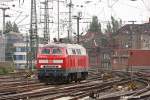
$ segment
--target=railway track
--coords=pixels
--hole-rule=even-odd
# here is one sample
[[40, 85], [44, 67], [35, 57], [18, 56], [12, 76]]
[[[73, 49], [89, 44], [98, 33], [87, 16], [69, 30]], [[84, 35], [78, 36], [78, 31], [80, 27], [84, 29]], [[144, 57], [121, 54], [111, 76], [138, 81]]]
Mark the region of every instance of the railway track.
[[106, 92], [108, 93], [99, 94], [95, 95], [97, 96], [96, 99], [99, 100], [138, 100], [139, 99], [140, 100], [144, 98], [144, 94], [142, 98], [142, 96], [141, 94], [143, 94], [144, 93], [145, 95], [145, 92], [149, 92], [150, 88], [150, 80], [145, 78], [145, 77], [140, 76], [140, 77], [133, 78], [135, 79], [133, 81], [135, 82], [136, 80], [136, 83], [139, 82], [143, 84], [144, 85], [140, 88], [139, 86], [138, 88], [134, 90], [124, 91], [116, 91], [115, 93], [115, 91], [112, 93]]
[[116, 99], [126, 98], [129, 96], [134, 97], [138, 97], [140, 94], [140, 97], [146, 97], [146, 95], [144, 95], [144, 93], [149, 91], [149, 80], [143, 78], [138, 76], [139, 75], [134, 75], [134, 79], [137, 79], [133, 81], [135, 81], [142, 85], [133, 91], [126, 91], [114, 90], [114, 86], [120, 86], [120, 85], [124, 86], [129, 83], [131, 81], [129, 77], [131, 75], [128, 73], [117, 72], [115, 73], [114, 71], [112, 76], [110, 79], [104, 80], [103, 79], [101, 76], [102, 73], [104, 73], [104, 71], [97, 71], [95, 74], [94, 71], [98, 69], [94, 68], [90, 73], [89, 78], [85, 81], [83, 81], [79, 83], [61, 84], [59, 85], [45, 85], [44, 83], [40, 83], [36, 78], [31, 79], [25, 78], [20, 79], [22, 80], [17, 80], [6, 82], [8, 83], [4, 82], [0, 83], [0, 100], [9, 100], [9, 99], [13, 100], [17, 100], [21, 99], [26, 100], [26, 99], [35, 100], [46, 100], [59, 99], [64, 98], [68, 100], [75, 100], [80, 99], [89, 98], [104, 99], [108, 100], [107, 99], [111, 100], [113, 99], [118, 100]]

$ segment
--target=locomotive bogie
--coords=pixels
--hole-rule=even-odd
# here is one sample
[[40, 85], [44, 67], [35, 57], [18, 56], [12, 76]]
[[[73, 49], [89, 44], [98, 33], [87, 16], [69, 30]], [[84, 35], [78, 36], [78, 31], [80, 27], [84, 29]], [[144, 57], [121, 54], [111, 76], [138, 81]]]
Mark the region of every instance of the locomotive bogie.
[[68, 82], [69, 83], [74, 81], [77, 82], [83, 80], [85, 80], [87, 78], [88, 74], [88, 72], [65, 72], [67, 71], [52, 69], [54, 70], [50, 69], [51, 70], [45, 69], [47, 70], [40, 70], [38, 76], [38, 77], [40, 81], [51, 82]]

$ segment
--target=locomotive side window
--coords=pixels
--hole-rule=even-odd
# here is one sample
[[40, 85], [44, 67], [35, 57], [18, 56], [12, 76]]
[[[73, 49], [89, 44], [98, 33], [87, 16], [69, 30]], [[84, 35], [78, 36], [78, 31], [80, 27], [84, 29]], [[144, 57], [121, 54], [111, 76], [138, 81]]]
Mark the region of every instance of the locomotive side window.
[[80, 49], [76, 49], [77, 54], [80, 55], [81, 55], [81, 50]]
[[50, 49], [43, 48], [45, 49], [42, 49], [41, 53], [44, 54], [50, 54]]
[[52, 50], [52, 54], [62, 54], [62, 50], [59, 48], [53, 48]]
[[67, 51], [68, 54], [71, 55], [76, 55], [77, 54], [76, 50], [72, 48], [68, 48]]
[[67, 54], [70, 55], [72, 54], [72, 49], [70, 48], [67, 49]]
[[86, 50], [82, 49], [81, 48], [81, 53], [82, 55], [86, 55]]
[[76, 52], [75, 49], [72, 49], [72, 52], [75, 56]]

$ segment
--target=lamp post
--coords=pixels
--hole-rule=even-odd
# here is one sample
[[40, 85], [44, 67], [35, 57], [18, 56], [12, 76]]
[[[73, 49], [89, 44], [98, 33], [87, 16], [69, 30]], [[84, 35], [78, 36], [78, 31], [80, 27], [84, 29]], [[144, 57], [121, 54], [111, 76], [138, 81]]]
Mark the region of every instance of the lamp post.
[[3, 43], [3, 47], [2, 47], [4, 50], [4, 62], [6, 59], [5, 55], [6, 56], [5, 54], [7, 52], [5, 51], [7, 42], [6, 43], [7, 39], [4, 34], [5, 32], [5, 17], [10, 17], [9, 16], [5, 16], [7, 15], [5, 13], [7, 9], [11, 9], [8, 7], [2, 7], [0, 8], [3, 12], [3, 24], [2, 22], [3, 29], [2, 30], [2, 34], [1, 34], [4, 40]]
[[72, 41], [72, 15], [71, 17], [72, 13], [72, 9], [73, 5], [72, 0], [70, 0], [69, 4], [67, 5], [69, 8], [69, 20], [68, 33], [68, 41]]
[[5, 13], [7, 9], [11, 9], [8, 7], [4, 8], [0, 8], [3, 12], [3, 26], [2, 33], [4, 36], [5, 28], [5, 17], [6, 17]]
[[[130, 66], [131, 70], [130, 74], [131, 80], [131, 86], [135, 85], [134, 84], [133, 76], [133, 72], [132, 59], [132, 55], [133, 55], [132, 51], [130, 53], [130, 58], [131, 62]], [[133, 26], [130, 26], [130, 31], [131, 35], [130, 33], [131, 37], [130, 40], [131, 38], [130, 42], [131, 40], [130, 46], [131, 51], [133, 48], [134, 47], [133, 44]], [[130, 24], [133, 25], [134, 25], [134, 23]], [[132, 88], [133, 88], [133, 87], [132, 86]]]
[[59, 23], [60, 25], [59, 19], [60, 15], [59, 14], [60, 7], [59, 9], [60, 4], [58, 3], [61, 1], [58, 0], [57, 3], [57, 11], [58, 17], [57, 15], [58, 25], [58, 42], [60, 38], [60, 26]]
[[77, 42], [79, 45], [79, 36], [80, 38], [79, 29], [79, 20], [81, 20], [82, 13], [80, 12], [79, 11], [77, 16], [73, 16], [76, 20], [77, 18]]

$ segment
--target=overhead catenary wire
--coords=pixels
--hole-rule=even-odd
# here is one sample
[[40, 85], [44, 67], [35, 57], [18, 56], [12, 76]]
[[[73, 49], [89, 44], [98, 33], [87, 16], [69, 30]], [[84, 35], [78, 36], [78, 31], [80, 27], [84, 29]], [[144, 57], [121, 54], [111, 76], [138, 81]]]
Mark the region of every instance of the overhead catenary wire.
[[[150, 7], [147, 6], [145, 1], [143, 0], [141, 0], [143, 3], [146, 9], [148, 9], [150, 12]], [[147, 1], [148, 1], [149, 0], [147, 0]], [[148, 3], [148, 5], [149, 5], [149, 4]]]

